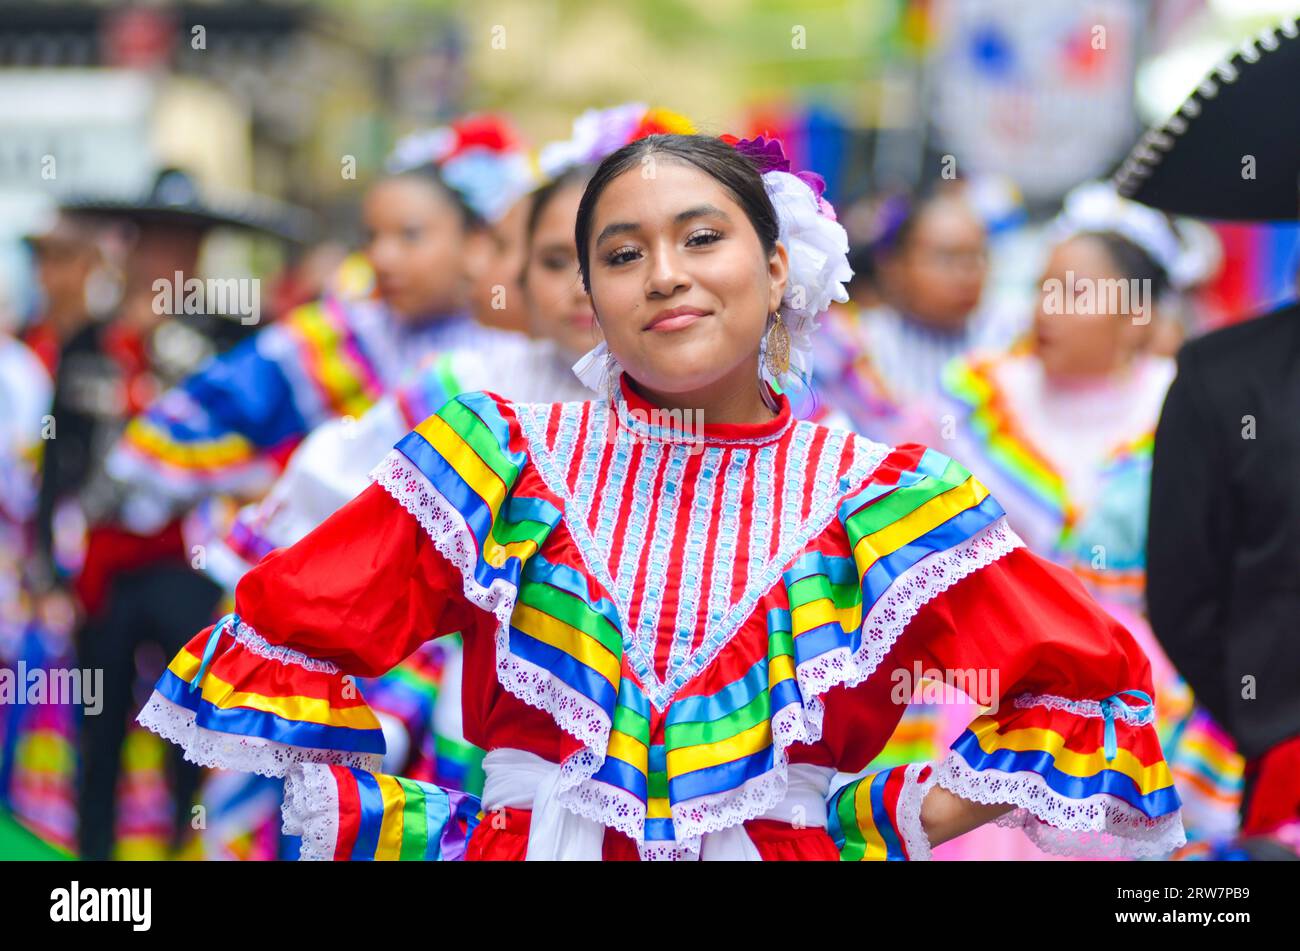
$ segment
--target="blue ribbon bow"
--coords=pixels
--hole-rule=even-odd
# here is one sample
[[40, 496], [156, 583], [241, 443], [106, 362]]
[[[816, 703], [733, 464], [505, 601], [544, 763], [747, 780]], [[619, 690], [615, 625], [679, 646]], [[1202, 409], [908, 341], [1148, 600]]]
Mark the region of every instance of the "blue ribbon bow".
[[192, 692], [198, 688], [214, 655], [221, 636], [226, 630], [234, 628], [242, 622], [237, 613], [229, 613], [219, 620], [212, 630], [206, 644], [199, 668], [189, 684], [189, 690]]
[[[1145, 725], [1150, 723], [1154, 713], [1153, 698], [1142, 690], [1122, 690], [1101, 701], [1100, 705], [1104, 721], [1104, 753], [1107, 761], [1113, 760], [1117, 754], [1117, 740], [1114, 720], [1118, 709], [1138, 716], [1138, 724]], [[1122, 699], [1125, 695], [1137, 698], [1141, 702], [1137, 707], [1130, 706]]]

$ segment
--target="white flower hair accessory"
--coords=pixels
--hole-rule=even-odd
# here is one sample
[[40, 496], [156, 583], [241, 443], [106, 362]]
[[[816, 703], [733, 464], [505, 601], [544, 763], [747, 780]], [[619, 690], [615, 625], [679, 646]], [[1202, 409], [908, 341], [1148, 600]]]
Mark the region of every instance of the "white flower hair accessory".
[[777, 215], [780, 243], [786, 248], [789, 262], [787, 284], [780, 311], [790, 337], [790, 370], [774, 380], [766, 364], [767, 333], [760, 344], [760, 375], [781, 392], [794, 382], [791, 375], [806, 385], [812, 372], [812, 341], [820, 319], [833, 302], [848, 302], [847, 283], [854, 275], [848, 261], [849, 244], [847, 234], [837, 221], [833, 207], [823, 198], [824, 180], [812, 171], [793, 172], [780, 141], [760, 136], [751, 140], [725, 136], [721, 137], [756, 165]]
[[[853, 273], [848, 261], [849, 244], [845, 229], [830, 215], [822, 211], [831, 208], [804, 180], [786, 171], [769, 171], [762, 175], [766, 190], [777, 213], [780, 243], [786, 248], [789, 261], [788, 283], [782, 300], [781, 313], [790, 334], [791, 368], [806, 380], [812, 373], [813, 333], [819, 328], [819, 317], [828, 310], [832, 302], [848, 302], [849, 296], [846, 285]], [[767, 339], [765, 334], [762, 345], [765, 355]]]
[[1173, 288], [1182, 289], [1202, 279], [1205, 268], [1199, 249], [1192, 248], [1183, 239], [1174, 222], [1163, 213], [1120, 196], [1114, 185], [1106, 182], [1089, 182], [1075, 188], [1065, 197], [1062, 210], [1049, 227], [1049, 238], [1054, 245], [1079, 234], [1089, 232], [1113, 232], [1127, 239], [1145, 251], [1168, 275]]

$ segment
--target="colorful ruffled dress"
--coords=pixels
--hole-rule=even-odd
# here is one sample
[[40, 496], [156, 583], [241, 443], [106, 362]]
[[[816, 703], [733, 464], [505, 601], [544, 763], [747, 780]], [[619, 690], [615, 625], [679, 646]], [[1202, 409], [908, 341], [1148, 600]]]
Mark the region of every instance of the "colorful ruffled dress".
[[0, 332], [0, 478], [0, 807], [46, 842], [68, 850], [76, 848], [76, 703], [52, 694], [50, 671], [76, 666], [69, 637], [45, 629], [34, 615], [23, 572], [34, 546], [33, 529], [43, 434], [52, 396], [51, 379], [38, 357], [24, 345]]
[[[1150, 665], [1134, 639], [1093, 602], [1073, 576], [1027, 551], [984, 486], [956, 462], [922, 446], [891, 447], [794, 418], [784, 397], [777, 416], [760, 424], [707, 424], [693, 433], [673, 424], [621, 380], [619, 410], [604, 402], [512, 403], [490, 392], [463, 393], [404, 436], [373, 473], [375, 483], [296, 545], [269, 554], [236, 588], [236, 614], [200, 634], [177, 656], [138, 718], [201, 762], [286, 777], [285, 827], [302, 833], [304, 858], [430, 858], [447, 840], [468, 833], [468, 858], [919, 858], [930, 851], [919, 817], [921, 798], [935, 781], [969, 799], [1015, 806], [1004, 818], [1047, 848], [1162, 854], [1183, 843], [1180, 804], [1152, 722]], [[434, 787], [413, 789], [380, 773], [383, 733], [351, 679], [385, 673], [429, 639], [455, 632], [464, 638], [463, 712], [466, 738], [487, 750], [481, 819], [476, 823]], [[860, 779], [828, 801], [832, 775], [861, 769], [879, 752], [903, 712], [890, 698], [892, 669], [998, 668], [1002, 690], [997, 710], [973, 721], [940, 764], [915, 764]]]
[[877, 364], [877, 359], [870, 346], [870, 336], [866, 323], [868, 318], [856, 304], [835, 304], [823, 317], [814, 340], [814, 386], [819, 407], [809, 418], [826, 425], [835, 425], [829, 417], [840, 413], [854, 432], [892, 444], [911, 441], [931, 441], [936, 428], [926, 415], [926, 406], [901, 401], [890, 388]]
[[[493, 385], [513, 398], [529, 402], [541, 399], [583, 399], [588, 393], [571, 371], [572, 358], [550, 341], [522, 339], [512, 346], [488, 352], [478, 349], [455, 349], [430, 355], [407, 383], [383, 398], [359, 420], [337, 419], [317, 427], [294, 454], [280, 479], [262, 502], [242, 508], [225, 538], [211, 548], [209, 565], [212, 573], [233, 591], [238, 579], [271, 550], [292, 545], [367, 487], [369, 472], [401, 436], [461, 392]], [[458, 683], [447, 684], [445, 674], [460, 671], [455, 637], [428, 643], [394, 671], [362, 686], [369, 703], [404, 726], [408, 751], [402, 772], [449, 787], [477, 792], [481, 789], [481, 751], [466, 742], [461, 734]], [[390, 757], [387, 765], [396, 771], [400, 765]]]
[[296, 309], [241, 344], [216, 357], [133, 419], [108, 460], [108, 470], [115, 479], [135, 490], [130, 508], [146, 519], [150, 511], [184, 510], [217, 493], [253, 498], [266, 492], [299, 442], [315, 427], [334, 417], [360, 416], [430, 353], [461, 346], [487, 347], [517, 335], [484, 327], [462, 313], [407, 326], [377, 301], [355, 301], [332, 296]]
[[1219, 839], [1235, 832], [1242, 791], [1244, 763], [1226, 735], [1193, 700], [1189, 689], [1157, 643], [1144, 616], [1147, 521], [1154, 428], [1175, 369], [1167, 358], [1144, 358], [1115, 380], [1068, 392], [1055, 391], [1044, 382], [1040, 364], [1029, 353], [958, 360], [945, 369], [944, 388], [956, 420], [954, 450], [975, 465], [1006, 506], [1011, 523], [1033, 549], [1073, 570], [1097, 600], [1134, 634], [1151, 660], [1156, 688], [1157, 728], [1182, 799], [1188, 837], [1194, 840]]
[[[478, 349], [455, 349], [428, 355], [409, 381], [378, 401], [361, 419], [335, 419], [320, 425], [303, 441], [264, 500], [241, 508], [224, 535], [209, 545], [206, 569], [232, 593], [240, 578], [273, 549], [292, 545], [367, 487], [369, 471], [404, 434], [459, 393], [498, 383], [510, 396], [526, 400], [582, 398], [587, 393], [571, 371], [572, 358], [551, 342], [523, 338], [513, 346], [486, 353]], [[482, 750], [464, 740], [461, 716], [459, 636], [455, 635], [428, 642], [386, 675], [361, 681], [360, 689], [384, 727], [387, 750], [383, 769], [407, 778], [477, 795], [482, 792]], [[266, 829], [279, 832], [281, 796], [276, 781], [217, 770], [205, 782], [204, 799], [213, 818], [194, 853], [210, 857], [273, 858], [284, 848]]]

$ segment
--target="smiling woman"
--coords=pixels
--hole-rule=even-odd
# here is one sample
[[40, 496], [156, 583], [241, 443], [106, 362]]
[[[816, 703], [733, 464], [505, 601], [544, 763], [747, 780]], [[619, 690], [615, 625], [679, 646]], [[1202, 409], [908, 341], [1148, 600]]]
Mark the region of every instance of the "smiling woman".
[[646, 138], [630, 145], [605, 163], [591, 182], [579, 208], [576, 230], [580, 266], [610, 351], [616, 353], [638, 391], [662, 408], [696, 409], [717, 422], [753, 423], [772, 418], [773, 412], [764, 402], [758, 370], [760, 341], [782, 300], [789, 276], [787, 251], [780, 243], [775, 210], [749, 160], [719, 139], [683, 136]]
[[[463, 393], [405, 435], [372, 474], [375, 483], [297, 544], [271, 553], [239, 583], [235, 614], [197, 636], [175, 659], [139, 719], [206, 763], [286, 777], [285, 827], [302, 833], [304, 856], [429, 858], [446, 825], [470, 828], [469, 859], [751, 859], [926, 858], [931, 846], [1000, 814], [1049, 850], [1158, 854], [1182, 843], [1181, 813], [1150, 717], [1148, 662], [1129, 634], [1096, 606], [1072, 577], [1026, 551], [988, 491], [958, 463], [924, 446], [890, 447], [794, 417], [784, 386], [807, 370], [808, 337], [847, 276], [843, 236], [814, 176], [792, 174], [778, 143], [655, 134], [608, 157], [588, 184], [578, 209], [577, 256], [605, 342], [580, 362], [585, 379], [608, 382], [609, 401], [515, 402], [490, 392]], [[374, 771], [384, 743], [374, 716], [351, 688], [351, 677], [383, 673], [427, 639], [458, 631], [464, 639], [463, 712], [466, 739], [487, 749], [481, 821], [447, 805], [445, 795]], [[858, 772], [881, 750], [903, 711], [890, 697], [895, 667], [996, 672], [997, 712], [976, 719], [938, 766], [915, 764], [831, 788], [836, 772]], [[683, 408], [705, 415], [693, 442], [644, 421], [647, 413]]]

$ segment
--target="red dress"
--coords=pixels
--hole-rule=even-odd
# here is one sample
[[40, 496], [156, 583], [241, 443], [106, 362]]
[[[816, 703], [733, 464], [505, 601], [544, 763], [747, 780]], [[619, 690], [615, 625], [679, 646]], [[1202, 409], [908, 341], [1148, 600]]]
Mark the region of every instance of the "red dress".
[[[658, 413], [624, 382], [619, 414], [605, 403], [513, 404], [490, 393], [462, 394], [403, 438], [372, 474], [377, 482], [296, 545], [271, 553], [239, 583], [235, 617], [197, 636], [165, 673], [140, 721], [186, 746], [198, 761], [290, 777], [287, 809], [325, 858], [400, 857], [403, 829], [422, 830], [437, 795], [372, 775], [383, 738], [349, 677], [381, 675], [430, 638], [461, 631], [465, 647], [463, 699], [465, 738], [489, 751], [482, 817], [469, 843], [469, 857], [833, 858], [838, 844], [861, 857], [915, 857], [928, 848], [919, 826], [919, 799], [934, 781], [968, 798], [1017, 806], [1006, 818], [1050, 849], [1110, 847], [1128, 855], [1165, 851], [1181, 842], [1179, 804], [1150, 719], [1148, 663], [1130, 635], [1092, 602], [1071, 575], [1026, 552], [988, 491], [955, 461], [922, 446], [889, 447], [781, 414], [759, 425], [702, 425]], [[919, 673], [982, 678], [989, 706], [933, 771], [913, 768], [832, 794], [831, 776], [863, 769], [889, 738], [912, 691], [899, 683]]]

